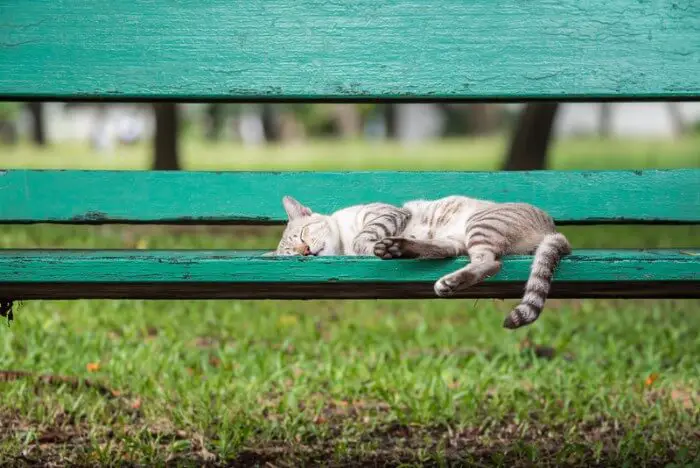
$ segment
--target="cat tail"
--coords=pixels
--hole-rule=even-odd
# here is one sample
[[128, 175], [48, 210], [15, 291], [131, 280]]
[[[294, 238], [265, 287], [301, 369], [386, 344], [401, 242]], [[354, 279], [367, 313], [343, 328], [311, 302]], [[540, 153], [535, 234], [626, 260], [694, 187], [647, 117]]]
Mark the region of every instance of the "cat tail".
[[537, 320], [542, 310], [551, 286], [552, 276], [561, 258], [571, 252], [571, 247], [565, 236], [559, 233], [551, 233], [546, 235], [536, 249], [530, 273], [521, 302], [506, 318], [504, 322], [504, 328], [515, 329], [530, 324]]

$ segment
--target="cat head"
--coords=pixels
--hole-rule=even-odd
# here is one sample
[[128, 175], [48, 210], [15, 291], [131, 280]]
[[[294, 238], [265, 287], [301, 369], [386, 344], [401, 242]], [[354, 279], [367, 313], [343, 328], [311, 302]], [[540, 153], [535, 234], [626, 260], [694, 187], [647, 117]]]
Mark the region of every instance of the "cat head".
[[331, 221], [328, 216], [313, 213], [311, 209], [303, 205], [290, 196], [284, 196], [282, 202], [288, 217], [288, 222], [276, 251], [271, 255], [293, 255], [316, 256], [339, 255], [341, 250], [338, 236], [331, 226]]

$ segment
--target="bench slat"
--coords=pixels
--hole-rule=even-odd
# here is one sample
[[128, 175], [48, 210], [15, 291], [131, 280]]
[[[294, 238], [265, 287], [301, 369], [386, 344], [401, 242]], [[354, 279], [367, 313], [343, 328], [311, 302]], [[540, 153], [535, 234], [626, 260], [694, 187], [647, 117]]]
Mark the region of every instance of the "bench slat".
[[357, 172], [339, 173], [317, 172], [165, 172], [143, 171], [48, 171], [16, 170], [0, 171], [0, 224], [49, 223], [90, 224], [119, 223], [207, 224], [278, 224], [287, 221], [280, 200], [285, 195], [292, 195], [322, 214], [353, 204], [380, 201], [397, 204], [416, 198], [430, 199], [456, 194], [501, 201], [529, 202], [547, 211], [561, 224], [700, 223], [700, 169], [679, 169], [675, 170], [618, 171], [458, 172]]
[[[437, 278], [465, 264], [466, 259], [384, 261], [371, 257], [326, 257], [314, 258], [292, 257], [261, 257], [261, 252], [204, 251], [82, 250], [0, 250], [0, 296], [17, 299], [58, 298], [242, 298], [404, 298], [435, 297], [431, 286]], [[700, 297], [700, 250], [674, 250], [626, 251], [582, 250], [564, 258], [555, 276], [554, 297]], [[482, 285], [464, 293], [461, 297], [519, 297], [533, 258], [529, 256], [513, 256], [505, 259], [502, 271]]]
[[307, 0], [206, 1], [150, 2], [31, 0], [0, 4], [0, 96], [16, 98], [65, 99], [77, 98], [136, 99], [357, 99], [482, 98], [515, 100], [537, 98], [573, 99], [610, 98], [696, 98], [700, 93], [700, 46], [697, 27], [700, 5], [697, 1], [634, 2], [627, 0], [488, 1], [420, 0], [357, 0], [338, 2]]

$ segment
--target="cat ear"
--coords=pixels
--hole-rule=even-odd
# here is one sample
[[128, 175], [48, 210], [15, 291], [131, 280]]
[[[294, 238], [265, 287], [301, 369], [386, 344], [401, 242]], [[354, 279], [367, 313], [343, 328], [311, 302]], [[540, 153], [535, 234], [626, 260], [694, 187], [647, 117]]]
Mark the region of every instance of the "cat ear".
[[311, 209], [303, 205], [293, 198], [289, 196], [285, 196], [282, 201], [283, 201], [283, 205], [288, 216], [289, 220], [300, 217], [306, 216], [310, 216], [312, 213]]
[[277, 251], [269, 251], [271, 252], [266, 252], [261, 255], [263, 257], [268, 257], [275, 256], [276, 252]]

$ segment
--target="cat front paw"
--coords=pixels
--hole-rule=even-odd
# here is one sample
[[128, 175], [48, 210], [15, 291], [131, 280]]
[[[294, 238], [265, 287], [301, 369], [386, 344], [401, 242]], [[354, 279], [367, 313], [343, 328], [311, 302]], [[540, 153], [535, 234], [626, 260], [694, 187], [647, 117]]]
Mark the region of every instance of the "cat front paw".
[[403, 247], [406, 239], [395, 237], [387, 237], [377, 242], [374, 246], [374, 255], [383, 259], [392, 259], [406, 257], [406, 253]]

